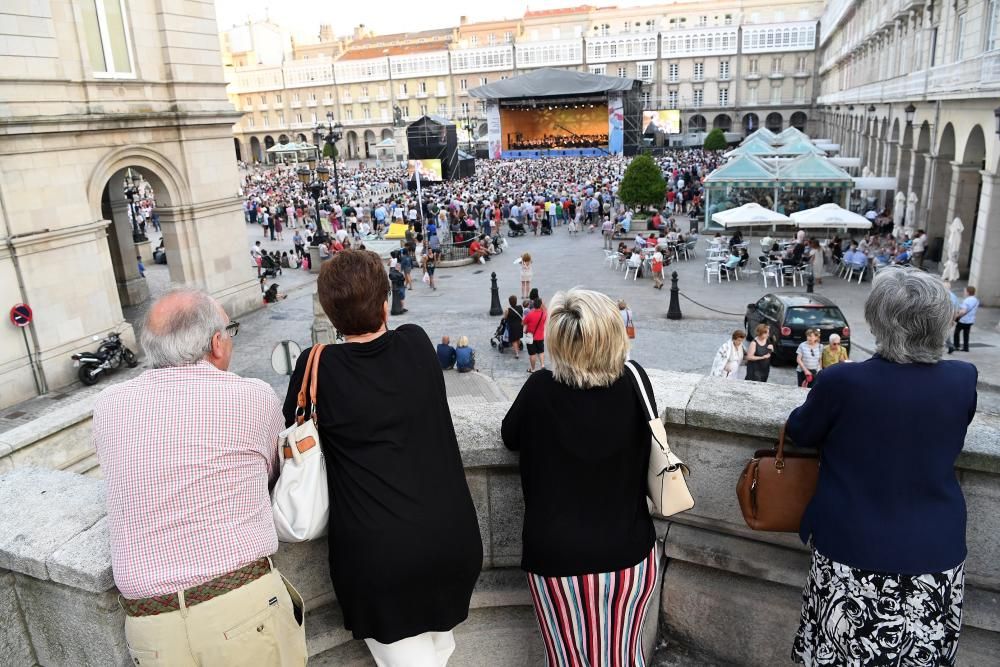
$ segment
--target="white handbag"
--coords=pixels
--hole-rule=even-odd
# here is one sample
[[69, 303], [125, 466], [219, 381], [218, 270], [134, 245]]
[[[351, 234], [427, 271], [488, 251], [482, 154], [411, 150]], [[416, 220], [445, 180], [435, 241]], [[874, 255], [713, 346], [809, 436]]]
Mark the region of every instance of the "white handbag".
[[688, 467], [670, 450], [664, 426], [656, 410], [655, 399], [647, 392], [644, 380], [648, 381], [645, 371], [632, 361], [627, 361], [625, 365], [630, 373], [630, 377], [644, 407], [652, 437], [647, 475], [647, 494], [652, 501], [658, 514], [667, 517], [694, 508], [694, 501], [687, 486], [685, 477], [690, 474]]
[[[325, 345], [319, 344], [311, 348], [297, 402], [296, 423], [279, 435], [278, 446], [280, 473], [272, 492], [272, 506], [274, 522], [278, 539], [283, 542], [300, 542], [314, 539], [326, 534], [329, 515], [329, 496], [326, 465], [316, 424], [317, 416], [316, 402], [319, 361]], [[310, 418], [306, 419], [306, 398], [308, 394]]]

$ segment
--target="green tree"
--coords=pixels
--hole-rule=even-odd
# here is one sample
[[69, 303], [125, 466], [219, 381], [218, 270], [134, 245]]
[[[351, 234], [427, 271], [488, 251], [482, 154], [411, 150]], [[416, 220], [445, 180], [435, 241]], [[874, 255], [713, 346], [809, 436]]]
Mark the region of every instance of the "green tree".
[[703, 146], [705, 150], [723, 150], [727, 148], [728, 144], [725, 138], [723, 130], [720, 128], [716, 128], [707, 134]]
[[334, 144], [330, 143], [326, 143], [323, 148], [322, 155], [326, 158], [333, 158], [337, 157], [338, 152]]
[[633, 158], [633, 159], [627, 168], [618, 191], [618, 196], [627, 206], [646, 206], [662, 204], [665, 196], [666, 184], [661, 170], [650, 155], [640, 155]]

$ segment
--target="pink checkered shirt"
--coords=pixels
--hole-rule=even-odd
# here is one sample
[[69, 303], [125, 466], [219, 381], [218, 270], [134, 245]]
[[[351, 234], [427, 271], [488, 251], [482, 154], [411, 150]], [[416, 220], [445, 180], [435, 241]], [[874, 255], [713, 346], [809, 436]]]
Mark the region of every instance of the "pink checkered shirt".
[[268, 490], [278, 472], [277, 437], [284, 426], [280, 403], [272, 388], [263, 382], [220, 371], [205, 361], [188, 366], [148, 370], [136, 378], [103, 390], [94, 407], [94, 440], [106, 484], [113, 573], [119, 591], [130, 600], [182, 590], [274, 553], [278, 548]]

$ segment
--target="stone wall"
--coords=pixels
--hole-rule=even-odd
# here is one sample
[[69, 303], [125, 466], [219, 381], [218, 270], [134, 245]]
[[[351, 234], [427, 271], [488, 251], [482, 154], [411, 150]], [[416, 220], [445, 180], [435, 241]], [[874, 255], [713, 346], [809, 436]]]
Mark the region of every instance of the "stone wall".
[[[690, 483], [697, 507], [673, 520], [657, 520], [657, 532], [666, 539], [659, 612], [650, 616], [650, 629], [659, 621], [660, 654], [684, 656], [684, 665], [733, 664], [774, 667], [786, 664], [798, 616], [800, 591], [808, 568], [808, 553], [794, 535], [755, 533], [745, 528], [735, 500], [735, 484], [743, 464], [755, 449], [771, 446], [787, 413], [802, 401], [806, 393], [793, 387], [728, 382], [694, 375], [654, 371], [650, 373], [673, 446], [692, 468]], [[0, 626], [0, 665], [124, 665], [127, 661], [121, 611], [117, 608], [110, 567], [102, 481], [60, 471], [18, 466], [0, 478], [0, 617], [10, 620]], [[541, 647], [523, 575], [520, 571], [522, 501], [515, 455], [503, 448], [498, 434], [506, 403], [453, 407], [452, 412], [472, 494], [478, 511], [484, 548], [484, 569], [475, 593], [469, 620], [458, 628], [458, 648], [451, 665], [541, 665]], [[1000, 419], [977, 416], [957, 467], [969, 507], [966, 609], [959, 663], [965, 665], [994, 664], [1000, 637]], [[281, 546], [276, 565], [297, 585], [308, 605], [307, 629], [310, 652], [322, 664], [371, 665], [363, 645], [347, 634], [328, 577], [325, 542]]]

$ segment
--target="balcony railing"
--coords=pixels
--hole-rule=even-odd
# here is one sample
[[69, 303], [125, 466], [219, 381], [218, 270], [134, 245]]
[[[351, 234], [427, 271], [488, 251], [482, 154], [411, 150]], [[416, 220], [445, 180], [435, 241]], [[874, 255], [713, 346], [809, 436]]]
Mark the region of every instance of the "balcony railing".
[[370, 101], [369, 97], [366, 95], [358, 98], [358, 102], [363, 103], [367, 103]]
[[408, 99], [409, 95], [408, 92], [403, 91], [399, 91], [397, 95], [397, 99]]
[[309, 107], [315, 107], [317, 106], [317, 102], [315, 99], [311, 99], [306, 101], [306, 106]]
[[290, 104], [290, 107], [294, 109], [300, 108], [303, 106], [301, 101], [297, 100], [293, 100]]
[[768, 78], [774, 80], [785, 79], [785, 74], [781, 71], [773, 71], [769, 74]]
[[352, 98], [349, 96], [343, 96], [341, 99], [341, 103], [344, 104], [352, 104], [353, 102]]
[[335, 102], [333, 98], [327, 97], [322, 100], [324, 101], [323, 102], [324, 106], [333, 106]]

